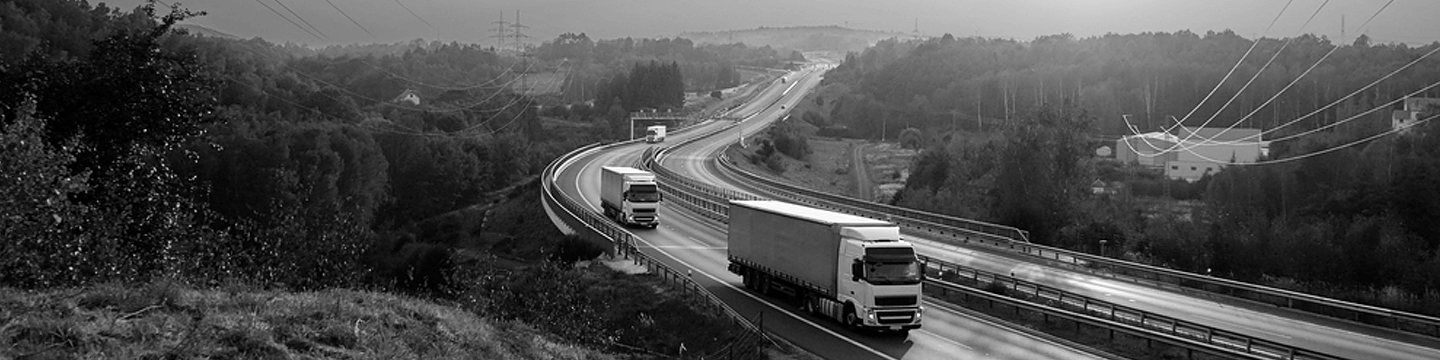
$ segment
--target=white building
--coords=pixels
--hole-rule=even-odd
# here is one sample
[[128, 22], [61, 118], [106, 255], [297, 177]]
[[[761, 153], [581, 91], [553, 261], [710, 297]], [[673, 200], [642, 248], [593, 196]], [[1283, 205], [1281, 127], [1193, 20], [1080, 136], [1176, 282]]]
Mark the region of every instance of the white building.
[[1200, 128], [1180, 127], [1177, 134], [1155, 132], [1124, 137], [1118, 140], [1115, 152], [1118, 161], [1161, 169], [1168, 178], [1196, 181], [1208, 173], [1214, 173], [1231, 163], [1252, 163], [1258, 160], [1267, 149], [1269, 142], [1262, 141], [1259, 129], [1233, 128]]
[[1411, 130], [1409, 127], [1416, 123], [1421, 118], [1428, 115], [1432, 108], [1440, 108], [1440, 98], [1414, 98], [1408, 97], [1403, 100], [1403, 109], [1394, 111], [1392, 117], [1392, 129], [1400, 129], [1399, 133], [1407, 133]]
[[394, 99], [393, 101], [398, 102], [408, 102], [414, 105], [420, 105], [421, 100], [419, 96], [418, 92], [412, 89], [407, 89]]

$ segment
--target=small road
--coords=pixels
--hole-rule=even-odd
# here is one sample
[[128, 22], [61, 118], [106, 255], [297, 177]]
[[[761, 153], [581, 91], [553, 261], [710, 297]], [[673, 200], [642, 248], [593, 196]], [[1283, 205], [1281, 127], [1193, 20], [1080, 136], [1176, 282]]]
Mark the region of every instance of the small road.
[[874, 201], [874, 187], [870, 180], [869, 173], [869, 169], [865, 161], [865, 155], [867, 144], [864, 143], [852, 144], [849, 149], [851, 160], [851, 172], [855, 179], [855, 197], [869, 201]]

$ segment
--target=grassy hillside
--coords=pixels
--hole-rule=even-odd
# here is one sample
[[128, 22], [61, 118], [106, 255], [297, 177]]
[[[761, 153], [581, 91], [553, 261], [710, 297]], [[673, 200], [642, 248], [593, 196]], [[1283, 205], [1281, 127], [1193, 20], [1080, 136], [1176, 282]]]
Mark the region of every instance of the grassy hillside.
[[157, 282], [138, 287], [104, 285], [75, 289], [27, 292], [4, 288], [0, 293], [0, 358], [66, 359], [71, 358], [211, 358], [234, 359], [316, 358], [375, 359], [414, 358], [465, 359], [612, 359], [616, 357], [564, 342], [520, 322], [496, 320], [455, 307], [393, 294], [346, 290], [331, 290], [293, 293], [262, 290], [239, 286], [200, 290], [169, 282]]

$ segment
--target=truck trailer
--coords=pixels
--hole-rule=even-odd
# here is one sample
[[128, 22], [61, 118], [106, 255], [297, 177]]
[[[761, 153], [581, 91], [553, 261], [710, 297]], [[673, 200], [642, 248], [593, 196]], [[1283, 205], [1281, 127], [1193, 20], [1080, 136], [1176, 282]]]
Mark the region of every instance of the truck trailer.
[[601, 172], [601, 203], [605, 216], [615, 220], [623, 225], [636, 225], [654, 228], [659, 225], [658, 208], [661, 197], [654, 175], [649, 172], [629, 167], [603, 166]]
[[654, 125], [646, 128], [646, 136], [645, 138], [647, 143], [658, 143], [664, 141], [666, 137], [667, 127], [663, 125]]
[[729, 271], [741, 276], [745, 287], [763, 294], [785, 295], [798, 302], [806, 311], [835, 319], [852, 328], [880, 330], [907, 331], [921, 327], [923, 272], [912, 245], [900, 239], [898, 226], [889, 222], [776, 201], [731, 201], [729, 206], [728, 249]]

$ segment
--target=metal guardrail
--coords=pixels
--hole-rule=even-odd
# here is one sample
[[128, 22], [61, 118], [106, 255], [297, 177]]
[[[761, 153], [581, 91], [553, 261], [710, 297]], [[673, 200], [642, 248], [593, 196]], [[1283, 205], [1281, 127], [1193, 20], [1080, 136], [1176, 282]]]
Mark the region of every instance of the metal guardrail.
[[[1257, 338], [1118, 304], [1101, 299], [1074, 293], [1065, 290], [946, 261], [922, 255], [916, 255], [926, 263], [927, 270], [934, 270], [943, 279], [963, 279], [978, 285], [983, 283], [1000, 284], [1017, 293], [1023, 294], [1031, 299], [1049, 303], [1052, 308], [1069, 309], [1112, 322], [1193, 341], [1209, 346], [1181, 346], [1197, 348], [1223, 348], [1231, 352], [1237, 351], [1246, 354], [1275, 359], [1301, 359], [1334, 360], [1343, 358]], [[1131, 331], [1138, 330], [1120, 326]]]
[[[996, 232], [1011, 232], [990, 227], [995, 225], [942, 215], [912, 210], [816, 191], [757, 175], [736, 166], [723, 155], [716, 160], [723, 169], [738, 176], [747, 183], [775, 195], [816, 206], [864, 216], [889, 220], [917, 230], [944, 236], [955, 236], [967, 242], [976, 241], [985, 244], [1009, 249], [1027, 255], [1070, 263], [1075, 269], [1108, 271], [1119, 278], [1138, 282], [1145, 281], [1214, 293], [1282, 307], [1430, 337], [1440, 337], [1440, 318], [1350, 302], [1287, 290], [1191, 273], [1035, 244], [1002, 236]], [[980, 229], [965, 226], [967, 223]]]
[[587, 209], [579, 203], [560, 192], [555, 184], [556, 171], [578, 155], [603, 147], [600, 143], [577, 149], [551, 162], [542, 173], [542, 178], [545, 183], [542, 187], [542, 204], [563, 232], [605, 241], [615, 245], [613, 252], [646, 267], [650, 271], [678, 288], [685, 294], [703, 301], [712, 310], [724, 315], [747, 332], [733, 341], [730, 348], [715, 352], [711, 358], [746, 359], [760, 359], [765, 357], [761, 345], [768, 343], [773, 346], [778, 344], [747, 318], [737, 312], [685, 274], [651, 258], [639, 250], [637, 238], [633, 234], [611, 221]]
[[[983, 298], [1017, 308], [1067, 319], [1077, 322], [1187, 349], [1231, 358], [1248, 359], [1289, 359], [1328, 360], [1341, 359], [1335, 357], [1163, 316], [1072, 293], [1062, 290], [928, 257], [920, 256], [926, 263], [927, 272], [941, 277], [927, 279], [926, 285], [947, 292], [952, 291]], [[670, 179], [674, 174], [656, 165], [656, 169], [671, 174], [660, 177], [666, 181], [679, 183], [666, 196], [675, 196], [685, 202], [702, 202], [691, 206], [705, 210], [700, 214], [720, 222], [726, 222], [726, 211], [711, 210], [728, 206], [728, 199], [715, 193], [725, 192], [682, 179]], [[967, 274], [971, 281], [1007, 283], [1017, 291], [1025, 291], [1049, 305], [1028, 300], [991, 294], [979, 289], [954, 284], [943, 280], [947, 278], [958, 279]]]

